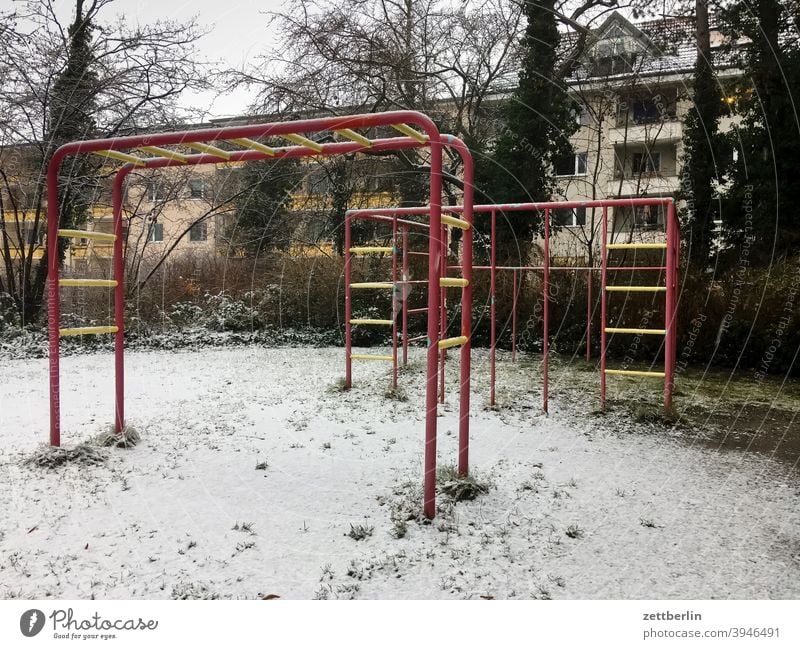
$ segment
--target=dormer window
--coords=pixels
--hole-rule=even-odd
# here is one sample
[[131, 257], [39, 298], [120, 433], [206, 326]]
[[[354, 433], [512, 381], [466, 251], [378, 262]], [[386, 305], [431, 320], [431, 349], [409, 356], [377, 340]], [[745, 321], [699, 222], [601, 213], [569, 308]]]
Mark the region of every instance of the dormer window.
[[598, 42], [593, 51], [591, 65], [593, 76], [609, 76], [628, 73], [633, 71], [637, 56], [636, 52], [629, 49], [628, 40], [620, 29], [616, 28]]

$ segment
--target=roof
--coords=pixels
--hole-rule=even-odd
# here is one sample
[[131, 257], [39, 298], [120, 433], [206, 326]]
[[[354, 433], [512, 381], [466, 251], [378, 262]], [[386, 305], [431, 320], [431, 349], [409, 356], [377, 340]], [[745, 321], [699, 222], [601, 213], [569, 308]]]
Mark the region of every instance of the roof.
[[[613, 12], [599, 27], [593, 30], [586, 44], [586, 52], [578, 58], [579, 62], [567, 82], [574, 83], [582, 81], [615, 78], [623, 79], [633, 76], [652, 76], [662, 74], [688, 73], [693, 70], [696, 60], [695, 23], [693, 17], [666, 17], [634, 24], [618, 12]], [[588, 64], [593, 60], [588, 54], [596, 44], [614, 39], [621, 35], [638, 44], [632, 72], [616, 74], [597, 74], [595, 67]], [[563, 58], [572, 55], [579, 39], [578, 31], [569, 31], [562, 34], [561, 47]], [[715, 46], [712, 50], [714, 66], [718, 69], [732, 67], [730, 54]], [[719, 44], [721, 39], [713, 38], [712, 43]]]

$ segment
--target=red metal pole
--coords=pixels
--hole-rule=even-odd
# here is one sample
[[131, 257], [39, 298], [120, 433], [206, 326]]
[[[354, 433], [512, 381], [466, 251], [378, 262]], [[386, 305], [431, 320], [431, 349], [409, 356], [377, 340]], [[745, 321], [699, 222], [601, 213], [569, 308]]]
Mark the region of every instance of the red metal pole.
[[515, 269], [513, 273], [512, 308], [512, 363], [516, 363], [516, 332], [517, 310], [517, 272]]
[[467, 284], [462, 290], [461, 315], [461, 335], [466, 337], [466, 343], [461, 346], [460, 359], [460, 388], [458, 473], [465, 477], [469, 472], [469, 440], [471, 373], [471, 331], [472, 319], [473, 275], [472, 266], [473, 262], [474, 218], [472, 208], [474, 197], [474, 162], [471, 154], [463, 142], [451, 136], [446, 139], [460, 154], [464, 164], [464, 188], [463, 195], [464, 207], [462, 218], [471, 225], [462, 233], [462, 277], [467, 280]]
[[345, 379], [345, 388], [349, 390], [352, 386], [352, 327], [351, 323], [352, 315], [351, 292], [351, 274], [352, 256], [351, 252], [352, 240], [351, 230], [352, 222], [352, 213], [346, 210], [344, 222], [344, 267], [345, 301], [345, 311], [344, 315], [345, 323], [345, 348], [346, 352]]
[[[441, 286], [440, 291], [440, 339], [446, 338], [447, 334], [447, 289]], [[441, 242], [440, 251], [441, 266], [440, 269], [440, 276], [444, 278], [447, 274], [447, 235], [448, 231], [446, 226], [443, 223], [440, 229]], [[440, 388], [439, 398], [442, 405], [445, 401], [445, 372], [446, 350], [440, 350], [439, 354]]]
[[441, 240], [442, 147], [437, 133], [429, 128], [431, 164], [429, 216], [428, 297], [428, 310], [427, 333], [428, 340], [427, 359], [425, 448], [424, 453], [424, 481], [423, 514], [430, 519], [434, 518], [436, 509], [435, 500], [436, 478], [437, 423], [437, 376], [440, 294], [439, 288]]
[[492, 209], [491, 215], [490, 250], [490, 315], [491, 319], [490, 328], [490, 405], [495, 405], [496, 391], [496, 211]]
[[667, 269], [666, 274], [665, 336], [665, 346], [664, 350], [665, 364], [664, 405], [665, 410], [669, 410], [672, 405], [672, 398], [674, 383], [675, 316], [676, 263], [675, 248], [675, 236], [676, 232], [675, 223], [674, 202], [667, 205], [667, 226], [666, 237], [667, 241], [666, 260]]
[[544, 240], [543, 263], [543, 288], [544, 294], [543, 315], [544, 319], [543, 324], [543, 412], [548, 413], [549, 369], [549, 265], [550, 261], [549, 254], [550, 223], [550, 209], [546, 208], [544, 212]]
[[588, 269], [587, 274], [587, 317], [586, 340], [586, 362], [590, 361], [591, 357], [591, 335], [592, 313], [592, 271]]
[[48, 164], [47, 181], [47, 230], [48, 298], [49, 379], [50, 423], [50, 446], [60, 446], [60, 370], [59, 366], [60, 350], [59, 328], [60, 318], [59, 284], [59, 259], [58, 232], [60, 215], [58, 189], [58, 171], [62, 156], [58, 150]]
[[607, 316], [607, 308], [606, 304], [607, 298], [606, 284], [607, 280], [607, 263], [608, 225], [607, 220], [608, 214], [606, 206], [602, 206], [602, 213], [601, 265], [601, 280], [600, 284], [601, 300], [601, 310], [600, 333], [601, 338], [600, 347], [600, 387], [601, 409], [605, 409], [606, 399], [606, 338]]
[[[407, 366], [408, 362], [408, 301], [410, 289], [408, 285], [404, 285], [402, 297], [402, 342], [403, 366]], [[408, 225], [402, 225], [402, 276], [404, 281], [409, 280], [408, 255]], [[395, 222], [398, 217], [394, 216]]]
[[124, 249], [122, 219], [122, 206], [124, 194], [124, 182], [132, 167], [127, 165], [118, 171], [114, 179], [112, 190], [113, 216], [113, 230], [115, 237], [113, 251], [114, 278], [116, 282], [114, 303], [115, 307], [115, 325], [117, 329], [115, 336], [115, 431], [121, 434], [125, 426], [125, 418], [124, 334], [125, 324], [124, 320], [125, 304], [125, 272]]
[[[392, 230], [392, 331], [392, 385], [393, 389], [397, 389], [398, 375], [397, 334], [397, 323], [398, 301], [401, 296], [399, 293], [400, 286], [397, 281], [397, 249], [398, 245], [397, 234], [397, 217], [393, 217]], [[405, 290], [409, 287], [403, 283], [401, 290]]]

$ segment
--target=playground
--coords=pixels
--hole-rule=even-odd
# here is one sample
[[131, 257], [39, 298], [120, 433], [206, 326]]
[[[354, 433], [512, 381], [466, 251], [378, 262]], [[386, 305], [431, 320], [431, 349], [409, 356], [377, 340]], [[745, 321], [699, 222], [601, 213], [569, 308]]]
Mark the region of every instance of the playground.
[[[340, 391], [342, 349], [246, 348], [214, 351], [131, 353], [128, 359], [129, 404], [143, 440], [131, 449], [103, 449], [100, 463], [73, 463], [51, 470], [21, 464], [41, 440], [41, 404], [46, 398], [46, 360], [5, 361], [0, 386], [0, 401], [11, 406], [0, 432], [0, 509], [6, 513], [0, 536], [2, 597], [134, 598], [279, 596], [283, 598], [531, 598], [798, 597], [800, 549], [792, 535], [798, 524], [795, 458], [721, 449], [704, 418], [678, 426], [638, 419], [619, 405], [641, 390], [641, 383], [615, 384], [617, 402], [605, 417], [596, 414], [596, 375], [578, 359], [553, 359], [550, 415], [541, 413], [541, 357], [523, 355], [512, 365], [509, 352], [498, 352], [497, 409], [488, 408], [489, 366], [487, 349], [474, 351], [472, 458], [476, 481], [488, 488], [473, 500], [455, 501], [440, 491], [437, 516], [430, 524], [421, 516], [422, 414], [417, 404], [425, 390], [425, 351], [414, 347], [399, 380], [408, 400], [386, 398], [387, 367], [377, 362], [360, 367], [352, 391]], [[106, 427], [113, 374], [110, 354], [64, 357], [64, 427], [80, 442]], [[440, 470], [451, 468], [458, 448], [458, 394], [450, 392], [440, 410]], [[695, 407], [719, 403], [719, 393], [694, 389], [708, 381], [686, 376], [681, 398]], [[800, 406], [800, 394], [783, 394], [788, 411]], [[758, 398], [774, 395], [776, 386], [769, 384]], [[356, 352], [389, 354], [391, 350], [368, 348]], [[451, 359], [446, 371], [457, 372], [458, 359]], [[737, 403], [726, 404], [735, 416]]]
[[[571, 268], [552, 265], [549, 250], [551, 212], [573, 203], [473, 205], [471, 152], [420, 112], [400, 111], [80, 142], [64, 145], [53, 158], [48, 175], [49, 359], [7, 361], [0, 384], [4, 421], [0, 436], [3, 511], [12, 512], [0, 534], [0, 546], [9, 560], [0, 566], [0, 587], [6, 597], [336, 598], [709, 598], [796, 597], [800, 574], [794, 463], [775, 461], [774, 454], [729, 453], [708, 418], [680, 415], [715, 399], [687, 377], [676, 409], [676, 326], [680, 237], [672, 198], [585, 201], [579, 205], [601, 211], [602, 242], [599, 267]], [[122, 208], [125, 175], [134, 169], [412, 149], [430, 150], [430, 201], [425, 207], [354, 210], [345, 215], [343, 285], [343, 348], [250, 348], [218, 351], [126, 352]], [[58, 169], [67, 157], [85, 153], [122, 163], [113, 183], [114, 233], [58, 228]], [[509, 271], [542, 275], [542, 353], [529, 356], [506, 352], [497, 349], [495, 275]], [[587, 300], [586, 359], [551, 352], [549, 273], [568, 270], [599, 274], [599, 331], [592, 332], [592, 296]], [[542, 218], [544, 253], [541, 266], [498, 267], [492, 236], [489, 266], [472, 264], [474, 215], [490, 215], [492, 235], [499, 214]], [[60, 278], [59, 255], [69, 238], [104, 238], [114, 244], [113, 279]], [[70, 287], [113, 290], [115, 298], [107, 326], [64, 327], [60, 323], [60, 289]], [[665, 230], [656, 242], [613, 241], [608, 232], [609, 210], [622, 206], [655, 206], [666, 213]], [[489, 348], [472, 350], [474, 272], [490, 272]], [[619, 336], [658, 338], [658, 357], [643, 365], [606, 359], [610, 339]], [[608, 302], [631, 293], [646, 293], [661, 301], [656, 322], [629, 323]], [[464, 161], [462, 205], [442, 206], [442, 152], [446, 148]], [[113, 334], [114, 354], [62, 356], [61, 338]], [[377, 317], [353, 313], [354, 292], [389, 291], [390, 310]], [[354, 282], [351, 275], [360, 256], [389, 255], [392, 275]], [[391, 332], [390, 348], [354, 346], [354, 327], [385, 327]], [[389, 227], [388, 242], [353, 242], [352, 221], [369, 220]], [[412, 253], [425, 258], [427, 278], [411, 280], [406, 269]], [[632, 265], [641, 249], [659, 254], [657, 265]], [[409, 250], [409, 229], [423, 229], [424, 249]], [[620, 281], [620, 272], [652, 273], [646, 284]], [[43, 403], [49, 408], [49, 444], [32, 453], [43, 439]], [[412, 308], [404, 296], [414, 283], [425, 301]], [[425, 335], [410, 335], [410, 317], [425, 321]], [[600, 358], [589, 356], [591, 335], [600, 336]], [[627, 266], [613, 263], [615, 250], [633, 254]], [[454, 261], [449, 247], [456, 230], [461, 251]], [[311, 137], [321, 131], [340, 138], [321, 144]], [[458, 304], [457, 317], [448, 317], [448, 301]], [[402, 137], [374, 137], [391, 128]]]

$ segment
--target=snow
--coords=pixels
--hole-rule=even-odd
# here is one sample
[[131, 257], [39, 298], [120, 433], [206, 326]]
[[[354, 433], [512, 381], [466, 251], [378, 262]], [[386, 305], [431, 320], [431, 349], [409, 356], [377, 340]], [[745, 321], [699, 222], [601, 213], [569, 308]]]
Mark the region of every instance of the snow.
[[[387, 397], [388, 363], [355, 363], [353, 391], [341, 392], [336, 386], [343, 373], [343, 349], [246, 347], [185, 352], [133, 352], [127, 355], [127, 415], [143, 439], [134, 449], [108, 449], [104, 466], [67, 465], [51, 471], [23, 464], [47, 435], [47, 363], [44, 359], [3, 361], [0, 377], [0, 597], [115, 598], [221, 597], [250, 598], [271, 594], [286, 598], [791, 598], [800, 597], [800, 484], [793, 469], [761, 453], [720, 452], [699, 443], [696, 429], [637, 421], [619, 406], [603, 417], [596, 414], [596, 374], [565, 366], [553, 368], [551, 415], [540, 414], [540, 373], [536, 360], [511, 365], [508, 355], [499, 354], [498, 409], [486, 408], [488, 366], [484, 350], [475, 352], [471, 460], [477, 480], [491, 484], [488, 493], [458, 504], [439, 496], [440, 513], [431, 525], [413, 517], [419, 511], [423, 432], [424, 351], [416, 349], [400, 380], [405, 400]], [[105, 352], [62, 358], [63, 442], [74, 446], [106, 430], [113, 414], [113, 358]], [[439, 463], [453, 464], [457, 445], [457, 353], [448, 364], [448, 396], [439, 421]], [[358, 524], [373, 532], [359, 541], [347, 535]]]

